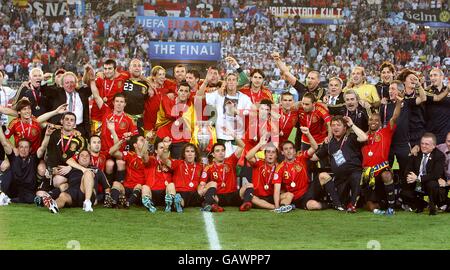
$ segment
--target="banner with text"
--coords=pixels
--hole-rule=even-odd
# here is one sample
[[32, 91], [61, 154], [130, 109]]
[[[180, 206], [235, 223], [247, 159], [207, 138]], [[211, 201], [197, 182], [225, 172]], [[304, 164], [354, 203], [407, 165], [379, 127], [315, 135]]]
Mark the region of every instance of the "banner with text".
[[343, 8], [331, 8], [309, 7], [297, 7], [275, 6], [271, 6], [267, 9], [272, 15], [276, 17], [289, 18], [294, 18], [299, 17], [301, 23], [312, 24], [339, 24], [343, 23]]
[[407, 22], [431, 27], [446, 28], [450, 28], [450, 12], [446, 10], [407, 10], [400, 12], [393, 12], [389, 13], [389, 16], [387, 20], [391, 25], [399, 25], [404, 24]]
[[156, 42], [151, 41], [153, 42], [149, 42], [148, 55], [151, 60], [181, 60], [204, 61], [218, 61], [222, 58], [221, 55], [221, 43], [208, 43], [186, 42]]
[[145, 30], [150, 30], [154, 29], [159, 34], [162, 30], [166, 35], [169, 30], [173, 29], [184, 30], [195, 30], [200, 29], [202, 23], [206, 22], [207, 24], [211, 24], [215, 27], [220, 24], [221, 26], [228, 25], [229, 30], [233, 28], [233, 19], [219, 18], [221, 19], [211, 18], [186, 18], [174, 17], [140, 16], [136, 16], [136, 23], [142, 26]]

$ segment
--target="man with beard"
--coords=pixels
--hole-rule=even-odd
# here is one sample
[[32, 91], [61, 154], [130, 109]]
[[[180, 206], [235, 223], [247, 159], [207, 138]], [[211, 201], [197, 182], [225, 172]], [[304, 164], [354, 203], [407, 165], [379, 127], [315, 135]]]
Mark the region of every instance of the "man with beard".
[[389, 88], [390, 84], [394, 78], [395, 73], [396, 71], [395, 67], [392, 63], [385, 61], [387, 62], [383, 62], [379, 69], [380, 73], [380, 77], [381, 81], [380, 81], [375, 85], [378, 94], [381, 99], [381, 104], [385, 104], [388, 102], [389, 98]]
[[371, 114], [370, 109], [363, 107], [359, 102], [360, 100], [358, 94], [353, 90], [347, 90], [343, 95], [345, 102], [345, 106], [340, 108], [342, 109], [336, 114], [338, 115], [347, 116], [351, 118], [353, 123], [359, 128], [365, 132], [369, 131], [368, 130], [368, 120]]

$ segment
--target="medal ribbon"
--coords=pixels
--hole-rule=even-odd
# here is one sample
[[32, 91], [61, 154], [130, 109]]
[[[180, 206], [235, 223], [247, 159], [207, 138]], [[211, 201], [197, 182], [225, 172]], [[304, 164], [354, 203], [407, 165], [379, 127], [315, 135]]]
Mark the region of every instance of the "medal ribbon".
[[[192, 172], [192, 177], [191, 175], [190, 183], [193, 183], [193, 179], [195, 175], [196, 168], [196, 164], [194, 162], [194, 168]], [[185, 162], [187, 161], [184, 161], [186, 169], [188, 172], [189, 174], [189, 168], [187, 163]]]
[[71, 141], [72, 141], [74, 134], [71, 135], [67, 143], [68, 144], [64, 146], [64, 136], [65, 135], [61, 134], [61, 146], [63, 154], [65, 154], [69, 147]]

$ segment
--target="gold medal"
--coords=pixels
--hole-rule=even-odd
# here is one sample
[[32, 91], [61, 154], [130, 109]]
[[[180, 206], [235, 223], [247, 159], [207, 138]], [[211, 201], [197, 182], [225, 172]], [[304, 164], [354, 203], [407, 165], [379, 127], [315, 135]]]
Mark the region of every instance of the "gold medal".
[[194, 187], [194, 183], [192, 182], [190, 182], [189, 185], [189, 187], [192, 187], [190, 188]]
[[168, 184], [168, 181], [165, 181], [165, 186], [169, 185]]
[[223, 186], [223, 188], [227, 185], [223, 182], [221, 185], [222, 188]]
[[40, 110], [40, 106], [37, 105], [35, 108], [36, 110]]
[[180, 124], [180, 123], [177, 119], [175, 122], [175, 126], [179, 126]]
[[65, 159], [67, 158], [67, 154], [65, 153], [61, 156]]
[[372, 157], [373, 156], [373, 152], [371, 151], [369, 151], [368, 154], [369, 157]]
[[269, 187], [266, 183], [266, 185], [264, 185], [264, 189], [267, 190], [269, 189]]
[[106, 104], [107, 101], [107, 97], [104, 97], [103, 100]]
[[291, 184], [290, 184], [292, 188], [295, 188], [296, 186], [295, 182], [291, 182]]
[[284, 134], [282, 130], [280, 133], [280, 136], [284, 136]]

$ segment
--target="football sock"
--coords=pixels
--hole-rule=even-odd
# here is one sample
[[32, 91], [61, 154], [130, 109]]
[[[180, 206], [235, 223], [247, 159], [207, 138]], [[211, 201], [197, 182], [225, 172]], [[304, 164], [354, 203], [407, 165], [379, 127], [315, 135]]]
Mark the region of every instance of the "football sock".
[[131, 205], [135, 204], [139, 197], [140, 197], [141, 191], [140, 189], [135, 189], [132, 194], [128, 200], [129, 204]]
[[209, 204], [210, 205], [215, 203], [215, 201], [213, 197], [216, 195], [216, 190], [218, 190], [214, 187], [212, 187], [208, 189], [205, 194], [205, 200], [206, 204]]
[[243, 195], [244, 199], [243, 197], [244, 202], [250, 202], [252, 199], [254, 195], [253, 196], [254, 191], [254, 188], [247, 188], [244, 192], [244, 197]]
[[118, 189], [114, 188], [112, 188], [111, 191], [111, 196], [116, 203], [118, 202], [120, 194], [120, 191]]

